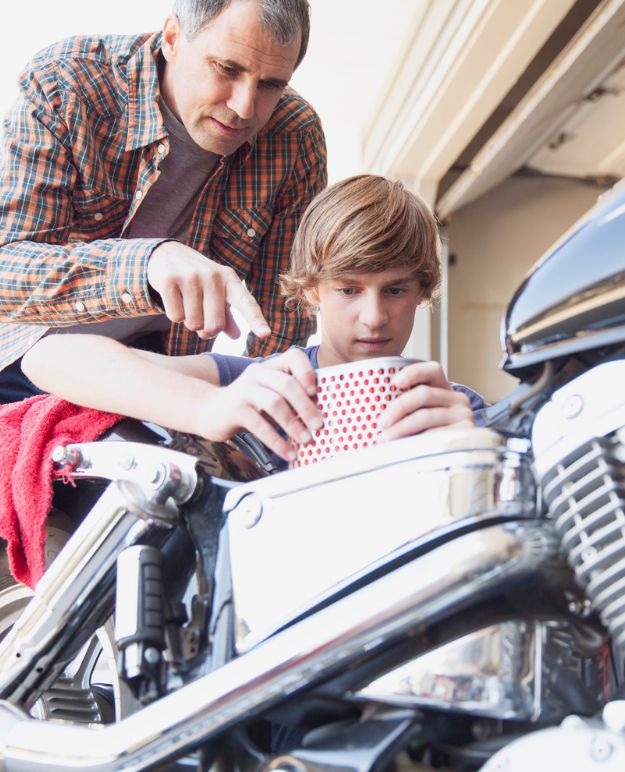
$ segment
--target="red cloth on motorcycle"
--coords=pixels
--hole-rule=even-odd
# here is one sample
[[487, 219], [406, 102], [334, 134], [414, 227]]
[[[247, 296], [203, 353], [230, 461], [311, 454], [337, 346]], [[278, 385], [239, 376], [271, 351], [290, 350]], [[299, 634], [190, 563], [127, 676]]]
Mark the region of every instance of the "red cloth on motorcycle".
[[3, 472], [0, 478], [0, 538], [6, 540], [10, 568], [14, 578], [32, 588], [45, 570], [44, 550], [45, 546], [45, 521], [51, 506], [53, 491], [53, 475], [52, 452], [57, 445], [93, 441], [123, 417], [118, 415], [78, 406], [50, 395], [39, 395], [21, 401], [0, 406], [0, 460]]

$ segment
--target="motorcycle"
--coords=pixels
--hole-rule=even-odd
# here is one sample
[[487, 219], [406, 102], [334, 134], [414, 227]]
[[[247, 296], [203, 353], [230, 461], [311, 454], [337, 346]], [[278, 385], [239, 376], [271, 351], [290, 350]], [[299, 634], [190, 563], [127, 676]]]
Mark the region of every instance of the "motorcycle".
[[0, 587], [0, 770], [224, 769], [309, 771], [411, 769], [502, 770], [551, 769], [555, 758], [568, 771], [625, 769], [625, 267], [621, 240], [625, 227], [625, 187], [614, 189], [541, 260], [512, 298], [503, 323], [504, 369], [519, 379], [515, 391], [483, 412], [479, 426], [412, 437], [279, 473], [264, 450], [249, 434], [228, 443], [211, 443], [127, 419], [100, 441], [57, 448], [54, 462], [75, 485], [72, 532], [32, 593], [15, 582]]

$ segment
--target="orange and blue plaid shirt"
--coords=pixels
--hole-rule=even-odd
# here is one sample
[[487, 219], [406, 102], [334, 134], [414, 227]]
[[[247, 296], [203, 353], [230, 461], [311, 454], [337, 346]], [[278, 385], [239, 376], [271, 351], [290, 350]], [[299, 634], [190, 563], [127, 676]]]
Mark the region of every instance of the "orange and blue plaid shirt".
[[[123, 237], [143, 197], [158, 177], [160, 161], [169, 153], [168, 135], [158, 106], [159, 90], [157, 63], [161, 39], [159, 33], [139, 36], [76, 37], [58, 43], [35, 56], [20, 77], [20, 98], [4, 123], [2, 155], [0, 159], [0, 369], [15, 361], [51, 328], [162, 312], [150, 293], [146, 277], [148, 258], [163, 239], [128, 239]], [[312, 332], [311, 321], [285, 309], [279, 294], [277, 276], [287, 268], [291, 243], [305, 206], [327, 183], [325, 138], [317, 114], [297, 93], [287, 88], [267, 125], [248, 143], [233, 154], [223, 158], [198, 198], [186, 243], [211, 258], [236, 270], [258, 301], [274, 333], [268, 341], [248, 340], [249, 355], [263, 356], [302, 341]], [[165, 350], [174, 355], [198, 353], [208, 346], [182, 324], [171, 325]]]

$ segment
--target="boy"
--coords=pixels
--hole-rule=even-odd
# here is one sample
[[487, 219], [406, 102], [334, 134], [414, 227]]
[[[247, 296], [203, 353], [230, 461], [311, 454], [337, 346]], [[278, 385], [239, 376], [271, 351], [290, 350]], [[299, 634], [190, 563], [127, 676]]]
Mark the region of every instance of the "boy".
[[[280, 280], [287, 303], [309, 315], [320, 312], [322, 341], [319, 346], [293, 349], [261, 361], [215, 354], [171, 357], [130, 349], [110, 339], [93, 335], [55, 334], [42, 339], [24, 356], [23, 371], [38, 387], [78, 404], [127, 415], [221, 441], [246, 428], [286, 461], [295, 458], [291, 440], [305, 443], [322, 424], [322, 418], [311, 398], [315, 392], [314, 368], [374, 357], [401, 355], [410, 335], [416, 307], [431, 300], [440, 280], [440, 241], [435, 219], [425, 203], [398, 183], [374, 175], [361, 175], [339, 182], [317, 195], [303, 217], [292, 248], [290, 269]], [[480, 396], [463, 386], [450, 386], [437, 362], [412, 363], [395, 376], [395, 384], [404, 392], [388, 407], [378, 442], [452, 425], [472, 425], [472, 412], [485, 406]]]

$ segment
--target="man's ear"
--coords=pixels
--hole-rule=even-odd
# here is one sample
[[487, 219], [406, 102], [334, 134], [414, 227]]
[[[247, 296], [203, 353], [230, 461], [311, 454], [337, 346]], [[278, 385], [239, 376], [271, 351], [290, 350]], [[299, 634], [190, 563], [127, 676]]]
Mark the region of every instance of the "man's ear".
[[175, 58], [179, 42], [183, 35], [183, 31], [181, 27], [179, 19], [176, 15], [169, 15], [165, 20], [163, 27], [162, 44], [161, 50], [166, 61], [171, 61]]

